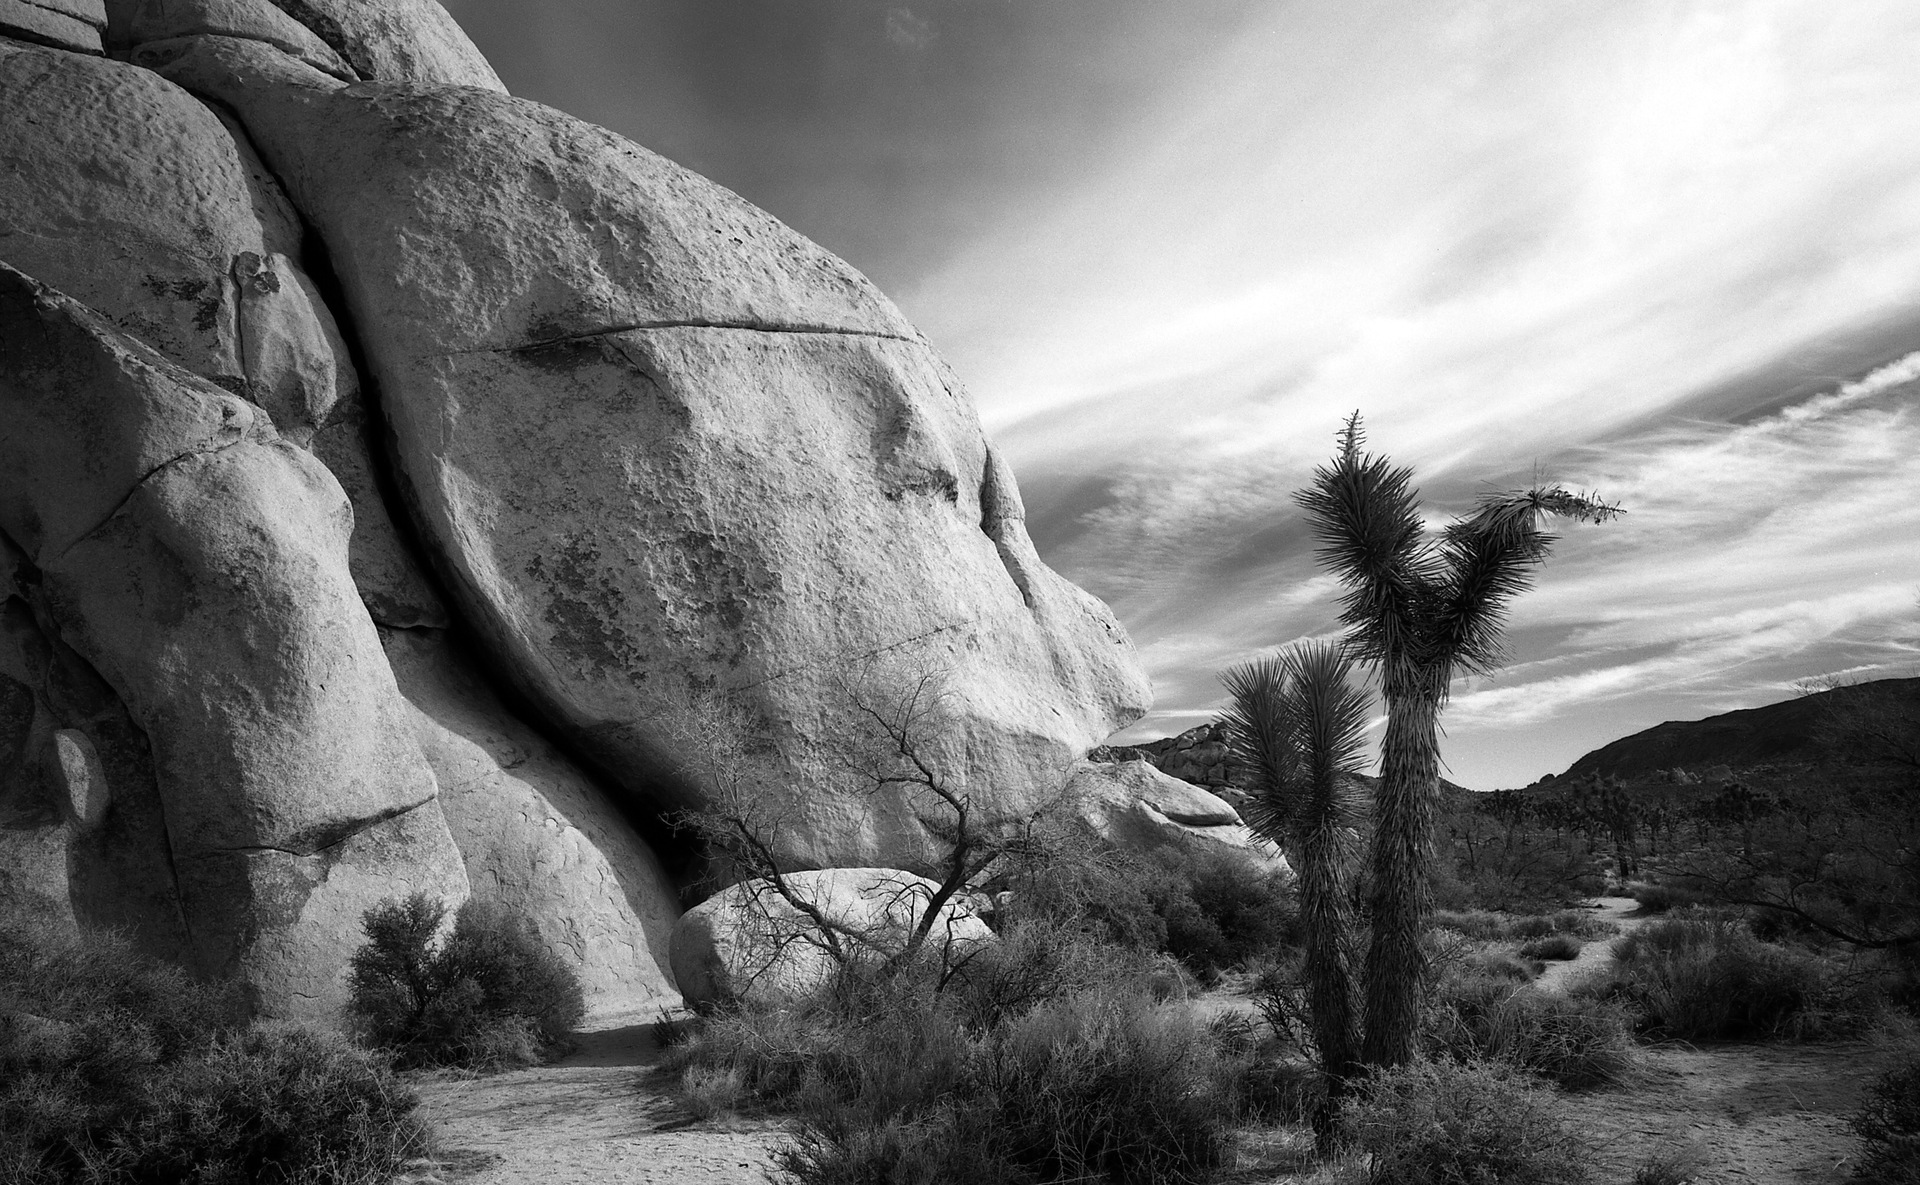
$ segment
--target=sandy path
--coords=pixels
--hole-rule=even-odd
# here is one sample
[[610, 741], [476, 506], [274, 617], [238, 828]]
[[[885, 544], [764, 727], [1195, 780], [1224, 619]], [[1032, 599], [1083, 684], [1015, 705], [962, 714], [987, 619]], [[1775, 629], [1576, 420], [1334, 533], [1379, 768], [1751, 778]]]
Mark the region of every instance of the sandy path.
[[476, 1078], [424, 1077], [415, 1082], [443, 1149], [441, 1166], [410, 1178], [417, 1185], [439, 1182], [482, 1185], [765, 1185], [770, 1150], [784, 1138], [776, 1123], [735, 1122], [724, 1130], [711, 1125], [690, 1126], [689, 1118], [650, 1077], [661, 1053], [651, 1034], [651, 1018], [611, 1017], [581, 1036], [577, 1052], [554, 1065]]
[[1600, 1181], [1626, 1181], [1642, 1158], [1659, 1147], [1692, 1146], [1704, 1155], [1697, 1185], [1835, 1185], [1848, 1180], [1859, 1146], [1848, 1125], [1848, 1117], [1862, 1106], [1871, 1080], [1901, 1059], [1902, 1053], [1867, 1041], [1817, 1045], [1732, 1045], [1697, 1049], [1681, 1045], [1655, 1047], [1645, 1051], [1647, 1083], [1626, 1090], [1563, 1097], [1569, 1120], [1598, 1145], [1594, 1166]]
[[[1596, 1144], [1595, 1173], [1600, 1181], [1625, 1181], [1648, 1154], [1660, 1149], [1691, 1148], [1701, 1159], [1697, 1185], [1832, 1185], [1848, 1180], [1858, 1145], [1847, 1120], [1863, 1105], [1869, 1083], [1904, 1056], [1899, 1049], [1864, 1041], [1812, 1045], [1745, 1043], [1699, 1047], [1678, 1043], [1643, 1048], [1644, 1082], [1625, 1089], [1563, 1098], [1569, 1119]], [[1576, 959], [1554, 964], [1534, 983], [1540, 990], [1558, 992], [1611, 961], [1611, 938], [1588, 942]], [[1629, 898], [1600, 898], [1596, 914], [1630, 932], [1652, 919], [1636, 915], [1637, 903]]]
[[[1611, 937], [1587, 941], [1575, 959], [1549, 963], [1545, 972], [1534, 981], [1534, 986], [1543, 991], [1564, 992], [1573, 981], [1611, 962]], [[1635, 899], [1624, 897], [1603, 897], [1595, 900], [1595, 917], [1618, 924], [1623, 934], [1642, 925], [1649, 919], [1632, 915], [1639, 907]]]

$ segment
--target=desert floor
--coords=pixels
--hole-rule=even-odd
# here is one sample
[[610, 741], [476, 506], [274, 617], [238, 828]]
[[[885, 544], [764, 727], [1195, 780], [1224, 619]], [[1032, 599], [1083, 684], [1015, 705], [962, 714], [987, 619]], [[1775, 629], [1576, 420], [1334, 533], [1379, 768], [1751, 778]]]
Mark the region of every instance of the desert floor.
[[[660, 1057], [650, 1017], [616, 1017], [582, 1035], [579, 1050], [556, 1065], [484, 1077], [425, 1076], [416, 1082], [443, 1149], [440, 1161], [408, 1176], [415, 1185], [760, 1185], [784, 1134], [778, 1121], [730, 1119], [697, 1123], [675, 1103], [655, 1067]], [[1659, 1150], [1689, 1151], [1699, 1159], [1698, 1185], [1834, 1185], [1847, 1180], [1856, 1146], [1846, 1119], [1862, 1105], [1868, 1084], [1902, 1055], [1887, 1041], [1814, 1044], [1659, 1045], [1643, 1048], [1643, 1080], [1628, 1088], [1563, 1096], [1570, 1118], [1593, 1142], [1593, 1178], [1600, 1185], [1626, 1185], [1645, 1156]], [[1305, 1161], [1304, 1133], [1273, 1134], [1248, 1139], [1233, 1185], [1287, 1185], [1316, 1177]], [[1610, 958], [1607, 940], [1589, 943], [1578, 960], [1550, 967], [1537, 990], [1555, 991]], [[1604, 898], [1594, 906], [1626, 929], [1641, 923], [1628, 899]], [[1210, 1012], [1249, 1006], [1244, 1000], [1216, 997], [1202, 1001]]]

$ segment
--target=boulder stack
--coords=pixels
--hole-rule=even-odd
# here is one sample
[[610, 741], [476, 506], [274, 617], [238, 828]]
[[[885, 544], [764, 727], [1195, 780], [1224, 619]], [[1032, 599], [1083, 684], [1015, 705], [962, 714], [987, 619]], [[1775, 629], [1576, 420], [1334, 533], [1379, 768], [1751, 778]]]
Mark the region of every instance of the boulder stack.
[[925, 868], [940, 846], [909, 786], [871, 777], [861, 757], [907, 703], [915, 752], [991, 816], [1023, 816], [1056, 799], [1077, 759], [1148, 706], [1149, 689], [1119, 622], [1035, 555], [1013, 477], [985, 439], [965, 388], [899, 310], [853, 268], [731, 193], [619, 136], [511, 95], [434, 0], [0, 0], [0, 704], [0, 915], [37, 909], [81, 925], [116, 925], [177, 962], [246, 980], [263, 1014], [331, 1019], [365, 908], [408, 891], [508, 905], [579, 969], [596, 1008], [631, 1008], [674, 991], [665, 945], [699, 856], [676, 841], [671, 815], [753, 797], [780, 818], [779, 853], [791, 866]]

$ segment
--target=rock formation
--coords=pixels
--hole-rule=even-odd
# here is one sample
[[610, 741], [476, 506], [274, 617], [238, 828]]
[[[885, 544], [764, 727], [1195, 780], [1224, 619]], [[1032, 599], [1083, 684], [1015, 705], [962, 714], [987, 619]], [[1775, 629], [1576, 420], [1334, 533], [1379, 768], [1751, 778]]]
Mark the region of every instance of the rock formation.
[[1291, 871], [1278, 846], [1252, 833], [1231, 803], [1199, 786], [1171, 776], [1142, 758], [1114, 761], [1084, 760], [1073, 767], [1064, 792], [1074, 814], [1088, 825], [1099, 839], [1116, 848], [1139, 853], [1166, 848], [1191, 854], [1236, 853], [1275, 871]]
[[1149, 688], [1108, 609], [1044, 567], [1025, 534], [1019, 494], [954, 375], [893, 305], [855, 270], [734, 195], [614, 134], [511, 96], [434, 0], [0, 0], [0, 625], [0, 913], [39, 908], [81, 924], [121, 926], [158, 954], [246, 981], [266, 1014], [328, 1018], [366, 906], [417, 889], [456, 903], [470, 892], [518, 910], [580, 970], [597, 1008], [628, 1007], [672, 991], [663, 942], [680, 911], [669, 870], [692, 868], [660, 817], [711, 803], [722, 781], [779, 805], [784, 855], [798, 866], [922, 866], [936, 847], [906, 794], [848, 772], [874, 721], [860, 711], [938, 677], [937, 710], [914, 719], [919, 752], [990, 812], [1025, 813], [1056, 798], [1075, 760], [1146, 707]]

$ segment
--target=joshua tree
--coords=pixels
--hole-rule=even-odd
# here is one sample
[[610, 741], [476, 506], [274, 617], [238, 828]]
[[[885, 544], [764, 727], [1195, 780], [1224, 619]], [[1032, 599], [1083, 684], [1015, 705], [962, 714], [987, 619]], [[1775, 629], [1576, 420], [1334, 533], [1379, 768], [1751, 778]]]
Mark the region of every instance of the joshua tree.
[[1253, 799], [1243, 814], [1250, 827], [1292, 852], [1298, 864], [1298, 888], [1306, 934], [1305, 968], [1309, 1021], [1329, 1091], [1314, 1126], [1324, 1140], [1332, 1135], [1331, 1119], [1345, 1086], [1359, 1068], [1360, 1045], [1349, 951], [1353, 917], [1347, 881], [1352, 862], [1358, 806], [1349, 778], [1359, 770], [1369, 698], [1350, 683], [1351, 664], [1335, 645], [1303, 643], [1277, 656], [1229, 669], [1221, 678], [1233, 699], [1222, 720], [1232, 758], [1251, 774]]
[[1547, 556], [1554, 538], [1538, 526], [1545, 515], [1598, 523], [1620, 513], [1619, 509], [1554, 486], [1488, 496], [1434, 537], [1423, 528], [1411, 470], [1362, 451], [1362, 428], [1357, 411], [1341, 431], [1337, 455], [1296, 498], [1309, 517], [1320, 561], [1346, 585], [1343, 616], [1348, 655], [1375, 666], [1388, 712], [1371, 861], [1371, 945], [1367, 956], [1363, 1059], [1369, 1065], [1390, 1067], [1411, 1055], [1426, 964], [1419, 943], [1428, 897], [1428, 861], [1438, 774], [1438, 718], [1455, 675], [1489, 671], [1499, 664], [1506, 605], [1530, 585], [1530, 570]]

